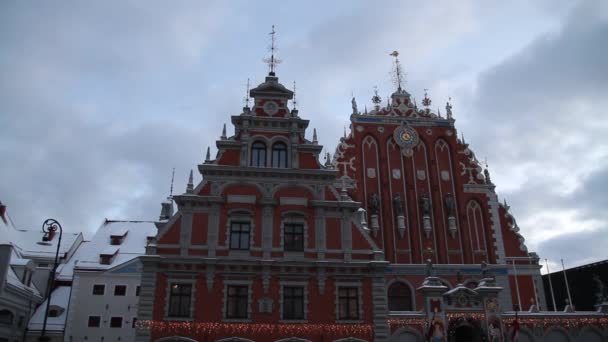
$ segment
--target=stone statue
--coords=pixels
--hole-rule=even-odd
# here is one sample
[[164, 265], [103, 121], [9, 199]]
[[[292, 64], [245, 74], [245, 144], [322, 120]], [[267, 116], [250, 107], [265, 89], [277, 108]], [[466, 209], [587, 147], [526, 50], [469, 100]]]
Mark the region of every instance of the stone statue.
[[434, 271], [433, 264], [431, 260], [432, 259], [427, 259], [426, 264], [425, 273], [426, 277], [429, 277], [434, 275]]
[[403, 202], [400, 194], [396, 194], [393, 199], [393, 204], [397, 215], [399, 216], [403, 216], [404, 212], [403, 207]]
[[357, 105], [355, 98], [356, 97], [352, 97], [351, 103], [352, 105], [353, 114], [358, 114], [358, 110]]
[[448, 102], [446, 102], [446, 106], [445, 109], [446, 107], [447, 118], [450, 119], [452, 118], [452, 105]]
[[428, 196], [423, 194], [420, 199], [420, 204], [423, 214], [423, 215], [430, 216], [430, 199], [427, 197]]
[[373, 193], [371, 194], [370, 203], [370, 210], [372, 214], [378, 214], [379, 212], [379, 205], [380, 207], [379, 197], [377, 193]]
[[454, 197], [452, 194], [448, 193], [445, 197], [445, 204], [448, 212], [448, 216], [455, 216], [455, 204]]
[[596, 304], [601, 304], [608, 301], [608, 290], [604, 284], [599, 276], [600, 275], [594, 274], [592, 278], [596, 285], [597, 289], [596, 293], [595, 294], [596, 300]]

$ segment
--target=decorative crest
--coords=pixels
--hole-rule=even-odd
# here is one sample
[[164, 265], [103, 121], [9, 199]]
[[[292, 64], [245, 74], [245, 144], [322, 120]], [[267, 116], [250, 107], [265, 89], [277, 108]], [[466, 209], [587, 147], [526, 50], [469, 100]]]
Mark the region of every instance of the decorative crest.
[[428, 90], [426, 87], [424, 90], [424, 100], [423, 98], [422, 103], [428, 110], [428, 108], [431, 104], [432, 101], [431, 100], [428, 96]]
[[405, 75], [403, 71], [402, 67], [398, 59], [399, 53], [398, 51], [394, 51], [389, 55], [394, 57], [394, 68], [392, 72], [393, 80], [393, 82], [397, 85], [399, 93], [402, 89], [402, 83], [405, 83], [404, 77]]
[[270, 58], [268, 58], [264, 59], [264, 63], [265, 61], [269, 66], [270, 70], [269, 72], [269, 76], [275, 76], [275, 69], [276, 65], [281, 63], [281, 60], [275, 58], [274, 54], [276, 49], [275, 42], [275, 34], [276, 34], [274, 25], [272, 25], [272, 31], [268, 34], [271, 35], [271, 46], [269, 47], [271, 54]]

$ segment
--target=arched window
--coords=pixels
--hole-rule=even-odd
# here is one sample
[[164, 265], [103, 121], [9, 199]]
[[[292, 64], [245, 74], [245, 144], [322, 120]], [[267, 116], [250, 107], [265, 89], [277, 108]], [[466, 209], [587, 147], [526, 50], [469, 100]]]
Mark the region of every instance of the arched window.
[[275, 143], [272, 147], [272, 167], [277, 168], [287, 168], [287, 147], [284, 143], [278, 142], [279, 143]]
[[388, 294], [388, 302], [390, 311], [412, 311], [412, 300], [411, 291], [408, 285], [401, 282], [395, 282], [389, 287]]
[[13, 314], [11, 311], [4, 309], [2, 310], [0, 310], [0, 324], [11, 325], [13, 324], [14, 315]]
[[251, 150], [251, 154], [250, 165], [256, 167], [265, 167], [266, 165], [266, 146], [263, 142], [257, 141], [252, 144]]

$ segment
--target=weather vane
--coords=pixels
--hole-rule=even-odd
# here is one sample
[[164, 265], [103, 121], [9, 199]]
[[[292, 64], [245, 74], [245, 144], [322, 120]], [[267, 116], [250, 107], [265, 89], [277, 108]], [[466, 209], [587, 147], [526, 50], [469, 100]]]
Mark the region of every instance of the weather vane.
[[170, 188], [170, 193], [169, 198], [170, 198], [172, 202], [173, 200], [172, 194], [173, 192], [174, 177], [175, 173], [175, 168], [173, 168], [172, 171], [172, 176]]
[[268, 64], [270, 68], [269, 76], [275, 76], [275, 69], [276, 65], [281, 63], [281, 60], [278, 59], [274, 57], [275, 49], [276, 51], [275, 41], [275, 37], [276, 31], [275, 33], [274, 25], [272, 25], [272, 31], [268, 34], [271, 35], [271, 44], [270, 48], [271, 56], [272, 57], [264, 59], [264, 62]]
[[246, 87], [246, 95], [244, 100], [245, 100], [246, 107], [250, 107], [249, 106], [250, 97], [249, 99], [250, 85], [250, 80], [248, 77]]
[[296, 95], [296, 81], [294, 81], [293, 84], [293, 99], [292, 101], [293, 105], [293, 109], [296, 109], [297, 104]]
[[405, 77], [402, 67], [398, 59], [399, 53], [399, 52], [395, 50], [390, 54], [389, 55], [394, 57], [395, 58], [394, 65], [394, 69], [392, 72], [393, 76], [393, 80], [396, 84], [398, 87], [398, 91], [402, 91], [402, 83], [405, 83], [404, 77]]

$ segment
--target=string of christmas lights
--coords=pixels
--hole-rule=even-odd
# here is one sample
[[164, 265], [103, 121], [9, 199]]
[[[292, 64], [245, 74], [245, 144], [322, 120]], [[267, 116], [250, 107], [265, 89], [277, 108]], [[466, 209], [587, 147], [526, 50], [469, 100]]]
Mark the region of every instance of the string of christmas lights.
[[418, 329], [415, 330], [424, 330], [424, 329], [428, 324], [427, 320], [418, 318], [394, 318], [388, 320], [389, 322], [390, 330], [393, 331], [403, 327], [414, 326]]
[[[525, 325], [535, 327], [541, 327], [546, 328], [552, 326], [560, 326], [568, 329], [571, 328], [579, 328], [590, 325], [604, 327], [608, 327], [608, 317], [577, 317], [571, 318], [549, 317], [542, 317], [528, 318], [519, 316], [517, 319], [520, 325]], [[503, 318], [502, 320], [506, 326], [511, 327], [515, 319], [514, 317], [512, 318]]]
[[344, 337], [356, 337], [368, 340], [372, 338], [373, 330], [372, 325], [368, 324], [287, 324], [231, 323], [189, 322], [161, 321], [143, 320], [137, 322], [138, 328], [151, 330], [152, 334], [163, 335], [174, 335], [198, 337], [212, 335], [237, 335], [244, 336], [275, 335], [279, 334], [283, 336], [309, 336], [313, 335], [326, 336], [330, 335]]

